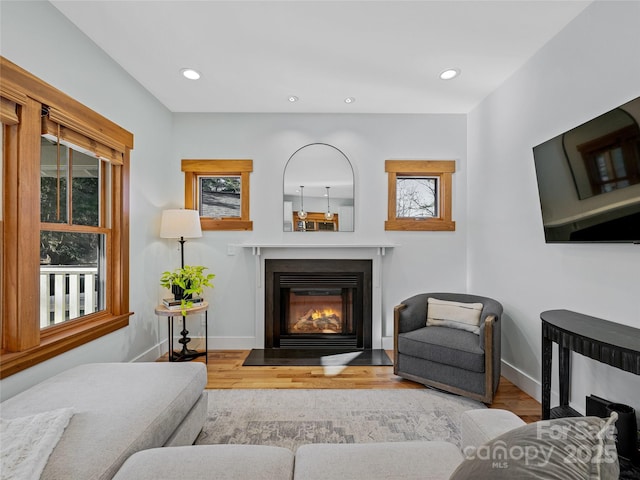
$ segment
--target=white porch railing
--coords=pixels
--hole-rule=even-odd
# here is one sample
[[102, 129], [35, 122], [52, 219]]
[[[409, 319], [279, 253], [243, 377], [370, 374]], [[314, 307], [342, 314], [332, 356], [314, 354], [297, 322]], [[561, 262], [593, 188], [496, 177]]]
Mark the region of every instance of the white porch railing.
[[[97, 307], [97, 295], [95, 288], [98, 272], [98, 267], [48, 266], [41, 265], [40, 270], [40, 328], [57, 324], [96, 311]], [[81, 290], [81, 278], [84, 278], [84, 288]]]

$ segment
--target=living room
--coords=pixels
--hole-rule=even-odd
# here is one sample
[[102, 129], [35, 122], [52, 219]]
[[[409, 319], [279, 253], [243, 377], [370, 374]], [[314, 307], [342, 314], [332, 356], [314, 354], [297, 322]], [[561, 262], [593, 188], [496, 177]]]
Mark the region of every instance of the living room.
[[[384, 256], [372, 255], [379, 264], [381, 279], [376, 313], [380, 320], [380, 349], [392, 347], [393, 307], [415, 293], [435, 291], [468, 292], [495, 298], [502, 303], [502, 375], [539, 401], [542, 397], [541, 311], [567, 309], [640, 329], [640, 308], [636, 297], [640, 248], [631, 244], [545, 244], [532, 150], [534, 146], [640, 95], [640, 57], [639, 2], [591, 2], [495, 90], [469, 111], [419, 114], [352, 113], [346, 108], [336, 113], [240, 113], [183, 113], [170, 111], [48, 2], [1, 2], [1, 55], [133, 133], [136, 141], [131, 154], [130, 231], [130, 309], [133, 313], [128, 326], [1, 380], [2, 401], [72, 366], [97, 362], [152, 362], [168, 352], [166, 324], [153, 311], [166, 293], [158, 284], [162, 272], [180, 266], [179, 243], [159, 237], [161, 211], [185, 206], [181, 159], [252, 159], [250, 216], [253, 223], [252, 231], [204, 231], [201, 239], [188, 239], [185, 248], [185, 263], [205, 265], [215, 276], [215, 288], [205, 292], [210, 308], [209, 348], [216, 351], [261, 348], [260, 313], [256, 259], [251, 245], [338, 244], [345, 248], [312, 253], [326, 257], [353, 255], [353, 245], [390, 245]], [[301, 146], [317, 142], [336, 145], [347, 155], [354, 169], [356, 200], [354, 232], [314, 233], [282, 232], [282, 180], [288, 158]], [[384, 231], [387, 209], [386, 159], [435, 159], [456, 161], [452, 197], [455, 232]], [[584, 413], [584, 397], [592, 394], [639, 408], [640, 377], [576, 355], [572, 356], [571, 406]], [[552, 396], [557, 403], [557, 383], [553, 383]]]

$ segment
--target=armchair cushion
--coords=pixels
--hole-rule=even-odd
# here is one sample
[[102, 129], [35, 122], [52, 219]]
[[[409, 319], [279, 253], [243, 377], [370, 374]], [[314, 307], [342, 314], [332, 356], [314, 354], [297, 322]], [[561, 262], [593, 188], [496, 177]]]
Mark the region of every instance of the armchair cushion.
[[425, 327], [398, 335], [398, 350], [406, 355], [456, 367], [466, 370], [482, 373], [485, 369], [485, 361], [484, 352], [481, 347], [478, 335], [462, 330], [433, 326], [435, 327]]
[[479, 330], [480, 318], [483, 307], [483, 303], [466, 303], [451, 301], [447, 301], [434, 298], [429, 298], [427, 312], [427, 326], [440, 326], [459, 329], [478, 334]]

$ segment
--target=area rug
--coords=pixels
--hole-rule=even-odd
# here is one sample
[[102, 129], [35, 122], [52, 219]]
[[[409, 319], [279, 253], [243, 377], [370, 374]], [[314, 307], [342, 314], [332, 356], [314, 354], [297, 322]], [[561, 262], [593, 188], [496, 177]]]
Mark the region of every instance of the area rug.
[[244, 444], [281, 446], [295, 451], [300, 445], [312, 443], [358, 443], [392, 441], [438, 440], [460, 445], [460, 414], [469, 409], [487, 408], [481, 403], [461, 397], [425, 388], [417, 389], [338, 390], [334, 389], [297, 390], [275, 389], [253, 390], [248, 389], [228, 390], [208, 390], [208, 416], [202, 431], [195, 444]]
[[317, 348], [309, 349], [279, 348], [277, 349], [252, 349], [244, 362], [242, 366], [328, 366], [332, 367], [341, 366], [393, 366], [392, 362], [385, 351], [380, 349], [369, 349], [365, 350], [351, 349], [323, 349]]

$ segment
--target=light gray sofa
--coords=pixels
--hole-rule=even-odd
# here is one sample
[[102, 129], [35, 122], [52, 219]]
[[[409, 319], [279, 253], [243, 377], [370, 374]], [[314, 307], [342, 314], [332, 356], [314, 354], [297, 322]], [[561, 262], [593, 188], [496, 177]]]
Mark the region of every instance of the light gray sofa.
[[[447, 479], [464, 460], [461, 450], [455, 445], [445, 442], [423, 442], [418, 441], [351, 444], [309, 444], [299, 447], [295, 454], [287, 448], [258, 445], [208, 445], [174, 448], [157, 448], [137, 453], [128, 460], [112, 480], [174, 480], [178, 474], [186, 478], [225, 480], [341, 480], [355, 479], [370, 480], [393, 480], [400, 479], [433, 480]], [[523, 425], [523, 421], [510, 411], [482, 409], [466, 412], [462, 415], [461, 424], [462, 447], [467, 447], [480, 444], [502, 433]]]
[[[389, 480], [393, 479], [438, 480], [537, 478], [565, 480], [569, 478], [617, 479], [619, 471], [613, 436], [595, 434], [605, 430], [604, 420], [593, 417], [554, 420], [527, 425], [511, 412], [491, 409], [470, 410], [461, 415], [461, 448], [446, 442], [399, 442], [348, 444], [310, 444], [301, 446], [295, 453], [285, 448], [260, 445], [192, 445], [204, 423], [207, 409], [206, 368], [202, 363], [121, 363], [83, 365], [57, 375], [0, 404], [3, 424], [45, 414], [57, 409], [72, 409], [73, 414], [50, 454], [42, 455], [42, 480], [172, 480], [186, 478], [225, 480]], [[600, 458], [575, 458], [569, 464], [566, 460], [569, 452], [599, 452]], [[14, 439], [2, 433], [2, 451]], [[15, 475], [6, 478], [38, 478], [33, 475]], [[11, 465], [2, 463], [3, 478]], [[18, 438], [22, 430], [13, 428]]]
[[[110, 480], [128, 457], [141, 450], [165, 446], [192, 445], [206, 420], [207, 398], [204, 390], [207, 381], [206, 368], [203, 363], [110, 363], [81, 365], [50, 378], [1, 403], [0, 410], [3, 419], [15, 419], [53, 410], [72, 408], [72, 417], [48, 459], [41, 476], [41, 480]], [[3, 444], [13, 439], [2, 437]]]
[[397, 442], [350, 444], [309, 444], [299, 447], [295, 454], [286, 448], [258, 445], [214, 445], [153, 449], [136, 453], [126, 461], [113, 480], [174, 480], [178, 478], [196, 478], [203, 480], [457, 480], [492, 480], [533, 479], [556, 480], [580, 479], [617, 480], [619, 469], [613, 437], [609, 435], [600, 436], [598, 432], [609, 431], [610, 423], [596, 417], [561, 419], [527, 425], [512, 413], [504, 410], [481, 409], [464, 412], [461, 417], [461, 449], [448, 442]]

